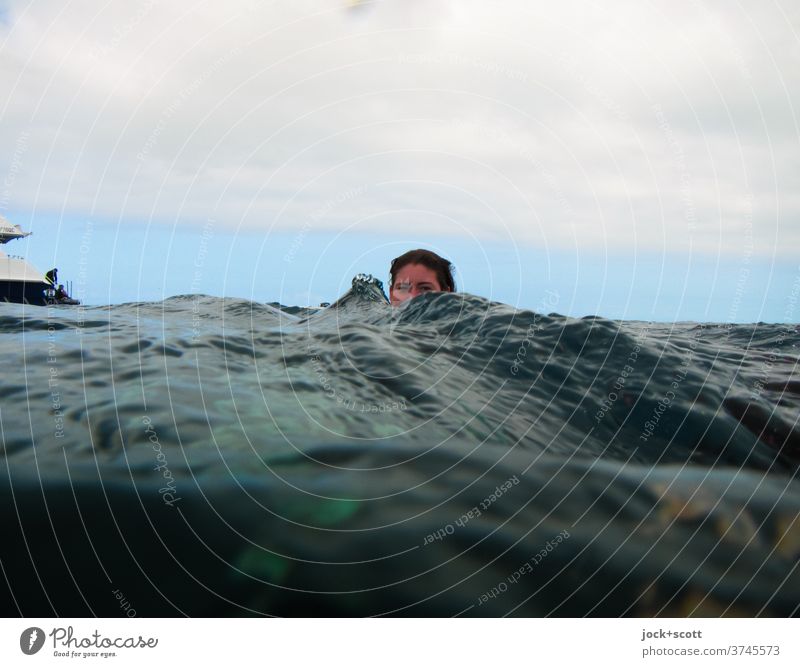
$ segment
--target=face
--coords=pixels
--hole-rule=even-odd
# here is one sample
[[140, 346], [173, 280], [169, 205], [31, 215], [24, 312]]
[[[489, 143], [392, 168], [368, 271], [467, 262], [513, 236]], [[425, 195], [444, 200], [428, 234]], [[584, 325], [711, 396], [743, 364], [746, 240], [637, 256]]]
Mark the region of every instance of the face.
[[444, 291], [438, 280], [435, 272], [427, 267], [419, 264], [408, 264], [399, 270], [390, 291], [391, 304], [395, 306], [420, 294], [427, 292]]

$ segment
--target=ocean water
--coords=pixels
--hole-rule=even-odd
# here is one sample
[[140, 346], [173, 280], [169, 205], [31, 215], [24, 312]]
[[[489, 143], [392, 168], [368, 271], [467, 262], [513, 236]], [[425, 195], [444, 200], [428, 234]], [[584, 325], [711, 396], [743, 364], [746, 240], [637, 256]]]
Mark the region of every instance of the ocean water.
[[543, 294], [541, 312], [524, 311], [468, 294], [426, 294], [393, 310], [373, 284], [359, 282], [332, 308], [320, 310], [194, 295], [104, 307], [35, 308], [0, 303], [0, 418], [2, 527], [0, 609], [5, 616], [300, 615], [516, 616], [797, 615], [800, 602], [800, 454], [798, 357], [800, 338], [796, 325], [657, 324], [559, 316], [557, 295]]

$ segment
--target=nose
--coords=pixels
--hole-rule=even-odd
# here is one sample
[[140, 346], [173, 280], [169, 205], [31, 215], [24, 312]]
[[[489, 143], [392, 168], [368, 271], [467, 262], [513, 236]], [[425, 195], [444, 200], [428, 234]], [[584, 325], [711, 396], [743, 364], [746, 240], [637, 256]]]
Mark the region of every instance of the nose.
[[392, 303], [402, 303], [422, 293], [422, 292], [415, 284], [407, 289], [397, 289], [391, 291], [391, 299]]

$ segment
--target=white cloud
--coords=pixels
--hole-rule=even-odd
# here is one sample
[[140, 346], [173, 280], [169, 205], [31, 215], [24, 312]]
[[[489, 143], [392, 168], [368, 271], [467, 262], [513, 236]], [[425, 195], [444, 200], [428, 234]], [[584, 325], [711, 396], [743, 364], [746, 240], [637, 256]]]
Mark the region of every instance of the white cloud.
[[[760, 254], [791, 253], [800, 239], [798, 90], [793, 78], [800, 69], [797, 11], [777, 4], [740, 8], [723, 2], [667, 3], [572, 3], [384, 0], [376, 3], [342, 1], [200, 3], [188, 0], [95, 3], [10, 2], [6, 24], [0, 25], [0, 84], [8, 94], [0, 126], [3, 147], [27, 140], [2, 203], [9, 207], [117, 216], [134, 224], [150, 217], [196, 223], [210, 216], [228, 225], [340, 228], [355, 222], [372, 231], [388, 231], [400, 223], [439, 232], [480, 234], [538, 244], [685, 249], [741, 254], [749, 242]], [[364, 193], [315, 216], [324, 205], [359, 187]], [[11, 173], [13, 155], [0, 155], [0, 176]]]

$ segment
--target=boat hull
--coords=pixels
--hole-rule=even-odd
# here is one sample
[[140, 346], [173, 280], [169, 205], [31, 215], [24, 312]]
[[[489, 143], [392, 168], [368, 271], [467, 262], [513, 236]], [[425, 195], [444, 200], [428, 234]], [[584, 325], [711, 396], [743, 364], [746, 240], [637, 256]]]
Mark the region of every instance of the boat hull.
[[12, 280], [0, 280], [0, 302], [7, 302], [41, 306], [50, 305], [54, 301], [48, 298], [47, 291], [53, 287], [46, 282], [39, 282]]

